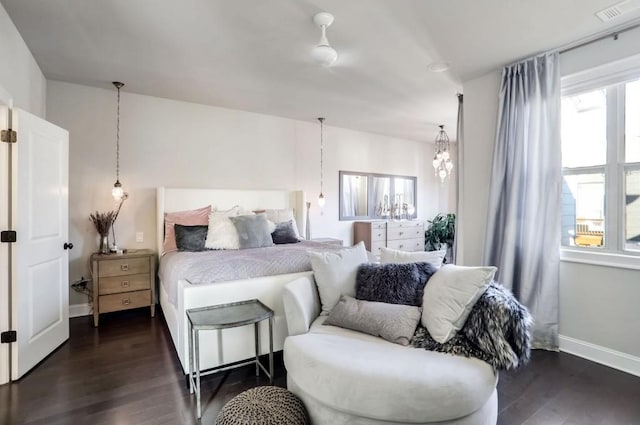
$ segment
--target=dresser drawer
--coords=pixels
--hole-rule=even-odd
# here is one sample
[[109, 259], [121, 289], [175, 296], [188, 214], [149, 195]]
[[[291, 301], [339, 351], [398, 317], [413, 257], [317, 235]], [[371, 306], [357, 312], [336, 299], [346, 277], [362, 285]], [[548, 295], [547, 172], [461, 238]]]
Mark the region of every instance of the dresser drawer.
[[387, 223], [383, 221], [384, 222], [370, 222], [370, 224], [372, 231], [382, 229], [382, 230], [386, 229], [386, 227]]
[[371, 239], [372, 243], [376, 241], [385, 241], [387, 235], [386, 234], [386, 229], [382, 228], [383, 229], [376, 228], [372, 228], [371, 231]]
[[147, 274], [107, 277], [100, 279], [99, 286], [99, 295], [113, 294], [116, 293], [136, 291], [150, 289], [150, 280], [148, 272]]
[[100, 313], [103, 313], [150, 306], [151, 304], [151, 290], [144, 290], [142, 291], [129, 292], [107, 295], [103, 295], [99, 296], [99, 309]]
[[424, 238], [424, 231], [421, 227], [419, 228], [414, 226], [412, 227], [405, 227], [389, 228], [387, 231], [387, 238], [390, 243], [392, 240], [407, 239], [415, 239], [420, 237]]
[[385, 247], [386, 245], [384, 241], [380, 242], [376, 242], [372, 243], [371, 248], [371, 253], [379, 257], [381, 254], [381, 248]]
[[423, 229], [424, 227], [424, 222], [422, 221], [412, 220], [409, 220], [405, 221], [392, 221], [388, 222], [387, 227], [387, 229], [405, 229], [418, 228]]
[[126, 258], [100, 261], [98, 268], [98, 276], [102, 277], [130, 275], [149, 273], [150, 269], [150, 262], [148, 257], [142, 257], [140, 258]]
[[403, 239], [395, 240], [390, 240], [387, 244], [388, 248], [405, 251], [424, 251], [424, 237], [420, 238], [416, 238], [401, 240]]

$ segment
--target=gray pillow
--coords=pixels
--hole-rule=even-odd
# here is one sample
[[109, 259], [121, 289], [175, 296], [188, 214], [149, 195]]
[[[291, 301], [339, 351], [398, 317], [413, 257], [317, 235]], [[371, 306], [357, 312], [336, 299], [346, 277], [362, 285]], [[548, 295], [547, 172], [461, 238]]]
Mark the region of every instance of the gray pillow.
[[417, 306], [421, 306], [423, 301], [423, 294], [426, 282], [437, 270], [431, 263], [421, 262], [417, 263], [395, 264], [363, 264], [359, 266], [356, 276], [356, 298], [363, 300]]
[[176, 241], [176, 245], [179, 251], [201, 251], [205, 250], [205, 243], [208, 231], [208, 225], [185, 225], [175, 224], [174, 227]]
[[272, 239], [275, 244], [287, 244], [300, 242], [294, 229], [292, 219], [284, 222], [278, 223], [276, 225], [276, 229], [271, 233]]
[[273, 242], [271, 236], [267, 219], [265, 214], [258, 214], [254, 215], [247, 215], [243, 216], [229, 217], [236, 229], [239, 239], [239, 248], [243, 249], [265, 247], [273, 246]]
[[338, 303], [332, 310], [324, 324], [337, 326], [381, 337], [390, 342], [402, 345], [408, 345], [416, 329], [421, 317], [422, 311], [421, 307], [357, 300], [348, 296], [343, 295]]

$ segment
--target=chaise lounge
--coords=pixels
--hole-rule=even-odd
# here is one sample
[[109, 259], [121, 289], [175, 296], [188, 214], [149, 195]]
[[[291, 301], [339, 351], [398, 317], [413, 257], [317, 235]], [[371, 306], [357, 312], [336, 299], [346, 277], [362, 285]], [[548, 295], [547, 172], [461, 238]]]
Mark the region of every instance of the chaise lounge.
[[425, 424], [495, 425], [497, 420], [497, 396], [496, 387], [498, 376], [491, 365], [481, 360], [398, 345], [378, 337], [339, 327], [322, 325], [328, 316], [320, 316], [321, 306], [314, 278], [305, 276], [290, 282], [284, 289], [283, 299], [289, 334], [284, 345], [284, 360], [287, 371], [287, 387], [305, 403], [312, 424]]

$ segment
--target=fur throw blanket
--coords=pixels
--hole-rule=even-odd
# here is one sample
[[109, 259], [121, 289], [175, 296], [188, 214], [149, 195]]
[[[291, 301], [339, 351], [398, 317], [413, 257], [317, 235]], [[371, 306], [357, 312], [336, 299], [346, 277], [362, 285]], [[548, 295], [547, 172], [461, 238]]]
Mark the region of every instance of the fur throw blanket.
[[530, 358], [530, 330], [532, 319], [527, 309], [517, 301], [510, 291], [493, 281], [486, 291], [473, 308], [467, 320], [461, 330], [450, 340], [443, 344], [437, 343], [423, 326], [418, 327], [411, 342], [414, 347], [440, 352], [478, 358], [492, 365], [495, 370], [506, 370], [513, 369], [526, 364]]

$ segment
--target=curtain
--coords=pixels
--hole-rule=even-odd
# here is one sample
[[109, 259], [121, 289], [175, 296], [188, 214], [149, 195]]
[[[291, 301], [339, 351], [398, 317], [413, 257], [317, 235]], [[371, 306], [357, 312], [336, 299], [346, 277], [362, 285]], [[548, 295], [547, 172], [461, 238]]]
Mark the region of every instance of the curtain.
[[505, 68], [502, 73], [496, 142], [494, 147], [484, 263], [499, 267], [497, 280], [511, 290], [521, 303], [528, 307], [534, 319], [532, 347], [558, 350], [558, 305], [561, 186], [560, 102], [560, 82], [558, 53], [549, 53], [532, 58]]
[[463, 108], [463, 94], [457, 93], [458, 101], [457, 129], [456, 156], [456, 161], [454, 170], [457, 174], [456, 185], [456, 215], [454, 239], [452, 250], [452, 264], [462, 263], [462, 230], [462, 205], [463, 191], [462, 187], [463, 181], [463, 147], [464, 133], [463, 129], [464, 125]]

